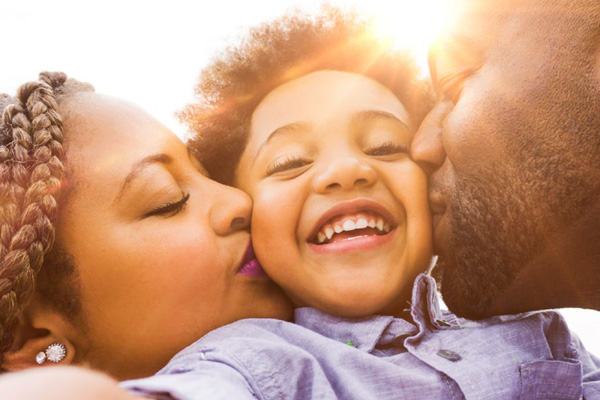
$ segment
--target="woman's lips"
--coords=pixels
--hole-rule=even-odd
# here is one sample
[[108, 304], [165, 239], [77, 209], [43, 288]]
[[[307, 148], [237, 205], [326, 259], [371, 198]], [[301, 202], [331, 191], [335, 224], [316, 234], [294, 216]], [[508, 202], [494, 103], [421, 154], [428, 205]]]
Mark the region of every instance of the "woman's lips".
[[265, 276], [266, 275], [260, 264], [256, 258], [253, 249], [252, 242], [250, 241], [243, 258], [241, 262], [238, 270], [238, 274], [253, 277]]
[[264, 276], [266, 275], [260, 264], [257, 259], [252, 259], [241, 268], [238, 273], [242, 275], [254, 277]]

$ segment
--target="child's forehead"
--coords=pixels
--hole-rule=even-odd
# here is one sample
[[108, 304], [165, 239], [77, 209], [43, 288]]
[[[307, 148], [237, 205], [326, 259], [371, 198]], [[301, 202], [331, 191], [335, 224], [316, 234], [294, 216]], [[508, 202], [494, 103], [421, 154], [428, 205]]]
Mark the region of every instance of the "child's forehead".
[[387, 113], [408, 124], [408, 114], [402, 103], [398, 99], [389, 89], [372, 79], [361, 74], [337, 71], [318, 71], [293, 80], [278, 87], [269, 93], [256, 109], [253, 115], [251, 135], [270, 133], [285, 126], [292, 124], [316, 124], [334, 121], [346, 123], [366, 113]]

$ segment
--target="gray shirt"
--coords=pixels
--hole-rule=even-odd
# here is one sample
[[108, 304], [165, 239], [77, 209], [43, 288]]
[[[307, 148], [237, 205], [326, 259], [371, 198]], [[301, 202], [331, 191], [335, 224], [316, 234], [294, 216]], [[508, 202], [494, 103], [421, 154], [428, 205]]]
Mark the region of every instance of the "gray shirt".
[[478, 322], [463, 320], [440, 308], [433, 278], [422, 275], [417, 278], [413, 291], [410, 322], [389, 316], [377, 316], [355, 319], [341, 318], [325, 314], [311, 308], [296, 309], [295, 324], [273, 319], [249, 319], [236, 322], [213, 331], [176, 355], [167, 366], [152, 377], [124, 382], [122, 386], [138, 394], [163, 399], [395, 399], [579, 399], [584, 395], [586, 399], [600, 399], [600, 360], [587, 353], [577, 338], [571, 334], [560, 314], [550, 311], [496, 317]]

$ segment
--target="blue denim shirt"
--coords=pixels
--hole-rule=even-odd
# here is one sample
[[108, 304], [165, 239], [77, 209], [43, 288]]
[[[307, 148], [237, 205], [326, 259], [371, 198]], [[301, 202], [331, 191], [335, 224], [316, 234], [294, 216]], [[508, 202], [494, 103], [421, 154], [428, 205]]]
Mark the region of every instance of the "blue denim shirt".
[[600, 399], [600, 360], [586, 352], [577, 338], [571, 334], [560, 314], [550, 311], [496, 317], [478, 322], [459, 319], [449, 312], [440, 310], [433, 278], [422, 275], [417, 278], [413, 292], [411, 312], [414, 323], [388, 316], [377, 316], [355, 319], [341, 318], [325, 314], [311, 308], [296, 309], [296, 323], [267, 319], [249, 319], [236, 322], [213, 331], [176, 355], [167, 366], [152, 377], [123, 382], [122, 386], [138, 394], [163, 399], [416, 399], [582, 399]]

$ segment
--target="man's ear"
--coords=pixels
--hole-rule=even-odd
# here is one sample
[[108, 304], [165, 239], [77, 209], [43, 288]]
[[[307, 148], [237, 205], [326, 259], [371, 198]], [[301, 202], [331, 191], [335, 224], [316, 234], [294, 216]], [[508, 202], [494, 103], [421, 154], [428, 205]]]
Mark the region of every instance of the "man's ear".
[[[69, 338], [73, 328], [60, 313], [49, 307], [39, 300], [38, 296], [34, 296], [18, 320], [14, 329], [14, 341], [12, 347], [5, 353], [1, 368], [8, 371], [17, 371], [32, 367], [55, 365], [68, 365], [73, 362], [75, 355], [75, 348]], [[62, 343], [66, 349], [66, 356], [58, 363], [47, 360], [41, 365], [36, 362], [36, 355], [46, 350], [52, 343]]]

